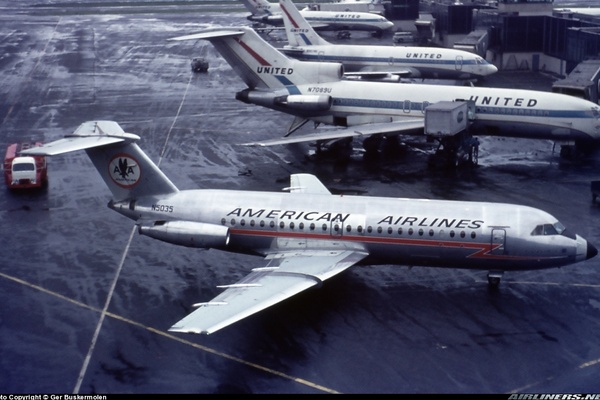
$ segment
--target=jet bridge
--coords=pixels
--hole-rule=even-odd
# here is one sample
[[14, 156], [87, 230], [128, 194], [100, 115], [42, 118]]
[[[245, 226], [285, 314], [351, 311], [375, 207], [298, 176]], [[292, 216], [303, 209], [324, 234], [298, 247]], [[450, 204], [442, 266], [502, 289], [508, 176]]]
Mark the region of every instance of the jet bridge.
[[474, 118], [475, 108], [474, 101], [457, 100], [455, 101], [445, 101], [436, 103], [429, 106], [425, 109], [425, 134], [429, 141], [438, 141], [439, 145], [435, 153], [430, 159], [430, 165], [439, 166], [457, 166], [461, 164], [477, 165], [478, 161], [478, 151], [479, 141], [470, 134], [469, 127]]

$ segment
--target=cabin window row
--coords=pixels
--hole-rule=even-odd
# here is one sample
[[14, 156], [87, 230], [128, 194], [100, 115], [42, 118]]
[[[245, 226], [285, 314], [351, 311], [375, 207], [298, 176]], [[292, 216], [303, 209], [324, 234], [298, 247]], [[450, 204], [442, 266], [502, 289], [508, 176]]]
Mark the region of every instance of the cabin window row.
[[[371, 226], [365, 228], [361, 225], [357, 225], [354, 233], [363, 234], [371, 234], [374, 232], [381, 234], [386, 233], [390, 235], [394, 234], [401, 235], [405, 234], [412, 236], [416, 234], [419, 236], [427, 236], [431, 237], [435, 236], [435, 229], [430, 229], [426, 230], [422, 228], [416, 229], [411, 227], [407, 229], [401, 227], [395, 228], [389, 227], [386, 229], [379, 225], [376, 229]], [[319, 224], [314, 223], [306, 224], [300, 221], [296, 226], [296, 222], [288, 222], [287, 228], [291, 230], [298, 230], [302, 231], [306, 228], [310, 231], [318, 231], [327, 232], [331, 229], [335, 233], [341, 233], [342, 227], [338, 224], [331, 225], [327, 223]], [[247, 226], [264, 228], [268, 226], [268, 228], [275, 229], [276, 225], [275, 221], [269, 221], [268, 225], [263, 219], [258, 222], [254, 220], [247, 221], [242, 218], [239, 222], [239, 226]], [[475, 231], [471, 231], [468, 235], [464, 230], [459, 232], [452, 230], [448, 233], [451, 238], [457, 237], [464, 238], [470, 236], [473, 240], [477, 236]], [[343, 229], [349, 234], [353, 233], [353, 227], [347, 224]], [[234, 217], [229, 222], [230, 227], [236, 226], [238, 222]], [[278, 225], [280, 229], [286, 229], [286, 223], [281, 220]], [[445, 231], [443, 230], [437, 232], [439, 236], [445, 236]], [[220, 224], [227, 225], [227, 220], [223, 217]]]
[[545, 117], [551, 116], [548, 110], [522, 109], [511, 108], [491, 107], [477, 107], [476, 112], [479, 113], [500, 114], [503, 115], [517, 115]]

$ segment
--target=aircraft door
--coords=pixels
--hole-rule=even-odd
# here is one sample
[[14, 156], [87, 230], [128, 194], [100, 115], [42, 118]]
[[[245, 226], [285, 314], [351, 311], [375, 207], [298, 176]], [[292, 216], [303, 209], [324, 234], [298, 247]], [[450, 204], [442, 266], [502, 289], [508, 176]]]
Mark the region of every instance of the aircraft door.
[[340, 238], [345, 235], [352, 235], [354, 236], [359, 235], [363, 236], [366, 228], [365, 223], [366, 218], [365, 218], [364, 214], [349, 214], [339, 219], [335, 219], [330, 222], [330, 233], [331, 237], [336, 238]]
[[491, 254], [496, 255], [502, 255], [506, 252], [505, 248], [506, 232], [504, 229], [493, 229], [491, 236], [491, 245], [492, 247]]
[[463, 62], [463, 57], [461, 56], [457, 56], [455, 60], [455, 69], [458, 71], [462, 70]]

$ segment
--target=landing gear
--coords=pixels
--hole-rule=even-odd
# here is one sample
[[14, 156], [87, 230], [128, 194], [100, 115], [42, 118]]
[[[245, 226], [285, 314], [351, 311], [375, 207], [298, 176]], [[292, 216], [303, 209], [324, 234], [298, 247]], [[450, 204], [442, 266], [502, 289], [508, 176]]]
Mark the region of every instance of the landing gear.
[[488, 276], [488, 284], [490, 289], [497, 289], [499, 285], [504, 272], [505, 271], [489, 271]]

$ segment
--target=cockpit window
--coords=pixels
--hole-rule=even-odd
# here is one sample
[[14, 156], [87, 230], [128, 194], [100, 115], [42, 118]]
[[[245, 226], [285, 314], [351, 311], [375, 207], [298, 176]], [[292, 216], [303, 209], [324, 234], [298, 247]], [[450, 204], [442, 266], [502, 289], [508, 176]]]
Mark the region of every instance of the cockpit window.
[[484, 64], [484, 60], [482, 58], [478, 57], [475, 58], [477, 64]]
[[539, 225], [535, 227], [531, 234], [532, 236], [551, 235], [560, 235], [565, 231], [565, 227], [559, 222], [557, 222], [553, 224], [545, 224]]

